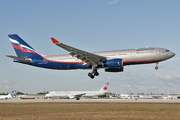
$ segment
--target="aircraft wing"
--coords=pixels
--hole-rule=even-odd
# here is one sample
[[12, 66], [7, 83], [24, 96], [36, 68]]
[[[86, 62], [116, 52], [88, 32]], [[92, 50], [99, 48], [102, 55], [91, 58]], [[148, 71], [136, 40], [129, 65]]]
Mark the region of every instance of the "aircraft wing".
[[86, 94], [87, 93], [80, 93], [82, 94], [78, 94], [67, 96], [71, 99], [74, 98], [78, 98]]
[[80, 94], [74, 95], [75, 98], [80, 97], [86, 94], [87, 93], [84, 93]]
[[75, 48], [72, 47], [59, 42], [60, 41], [55, 40], [57, 39], [51, 38], [53, 43], [69, 52], [70, 52], [69, 54], [74, 57], [76, 57], [76, 58], [81, 60], [87, 64], [87, 66], [93, 65], [94, 64], [98, 64], [98, 63], [100, 64], [104, 61], [106, 61], [106, 57], [105, 57], [91, 53]]

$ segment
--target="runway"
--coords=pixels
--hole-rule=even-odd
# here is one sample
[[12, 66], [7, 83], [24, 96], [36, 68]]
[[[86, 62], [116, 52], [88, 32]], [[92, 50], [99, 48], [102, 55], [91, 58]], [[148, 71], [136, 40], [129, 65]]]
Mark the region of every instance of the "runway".
[[82, 99], [78, 100], [72, 99], [53, 99], [55, 100], [47, 99], [34, 99], [30, 100], [14, 99], [9, 99], [7, 100], [0, 100], [0, 103], [175, 103], [179, 104], [180, 102], [180, 100], [176, 99], [178, 100], [170, 100], [154, 99], [136, 99], [138, 100], [132, 99]]

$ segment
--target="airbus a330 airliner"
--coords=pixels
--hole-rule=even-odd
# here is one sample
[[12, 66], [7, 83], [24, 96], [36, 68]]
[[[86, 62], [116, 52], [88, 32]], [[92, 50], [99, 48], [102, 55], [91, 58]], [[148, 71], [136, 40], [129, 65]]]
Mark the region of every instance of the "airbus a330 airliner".
[[88, 69], [92, 70], [92, 71], [88, 73], [88, 76], [93, 79], [94, 77], [99, 75], [98, 70], [99, 69], [105, 69], [105, 72], [123, 72], [124, 66], [131, 65], [141, 64], [156, 63], [156, 65], [155, 69], [157, 70], [159, 66], [157, 66], [159, 62], [164, 61], [171, 58], [176, 55], [174, 53], [167, 49], [159, 48], [143, 48], [124, 50], [111, 51], [101, 52], [96, 52], [92, 53], [81, 50], [64, 44], [60, 42], [53, 38], [51, 38], [51, 39], [53, 43], [69, 52], [69, 55], [65, 55], [45, 56], [38, 53], [29, 45], [16, 34], [10, 34], [12, 35], [8, 35], [11, 42], [16, 52], [17, 56], [5, 55], [8, 57], [13, 58], [15, 63], [16, 62], [34, 66], [39, 67], [52, 69], [61, 70], [83, 69]]

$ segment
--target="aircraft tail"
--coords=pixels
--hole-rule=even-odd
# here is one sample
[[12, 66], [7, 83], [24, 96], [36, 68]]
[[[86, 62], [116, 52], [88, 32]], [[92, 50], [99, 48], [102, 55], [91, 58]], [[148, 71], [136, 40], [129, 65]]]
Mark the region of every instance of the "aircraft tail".
[[108, 87], [109, 83], [108, 81], [99, 91], [102, 91], [107, 92], [108, 91]]
[[29, 45], [22, 39], [16, 34], [10, 34], [12, 35], [8, 35], [13, 47], [14, 47], [16, 53], [18, 57], [14, 56], [11, 56], [7, 55], [5, 56], [15, 59], [17, 61], [24, 63], [31, 63], [31, 58], [39, 56], [37, 57], [41, 57], [41, 55], [39, 54]]
[[16, 90], [10, 95], [13, 97], [17, 96], [16, 95]]

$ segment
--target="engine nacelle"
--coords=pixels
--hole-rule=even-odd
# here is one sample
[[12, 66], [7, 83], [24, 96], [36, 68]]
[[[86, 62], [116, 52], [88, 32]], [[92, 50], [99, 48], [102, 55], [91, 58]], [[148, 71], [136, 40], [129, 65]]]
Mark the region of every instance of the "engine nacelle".
[[70, 95], [69, 97], [68, 95], [69, 99], [71, 99], [75, 98], [75, 97]]
[[109, 68], [105, 69], [105, 72], [123, 72], [123, 67], [119, 68]]
[[124, 67], [123, 66], [123, 60], [121, 59], [112, 59], [108, 60], [104, 62], [103, 63], [103, 67], [116, 68]]

